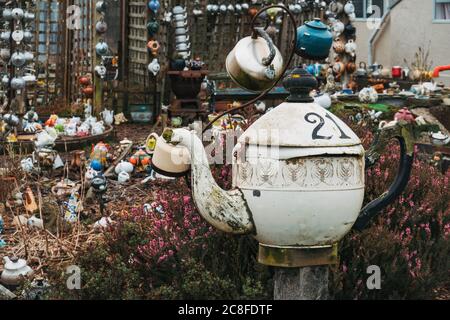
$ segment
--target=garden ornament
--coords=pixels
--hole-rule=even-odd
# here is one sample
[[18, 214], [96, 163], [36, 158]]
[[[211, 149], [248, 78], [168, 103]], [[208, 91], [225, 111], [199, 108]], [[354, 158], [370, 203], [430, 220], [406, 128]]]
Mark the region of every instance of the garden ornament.
[[[182, 164], [190, 166], [193, 198], [201, 215], [212, 225], [222, 231], [237, 234], [252, 234], [260, 242], [259, 261], [264, 264], [281, 267], [299, 267], [311, 265], [312, 261], [304, 256], [299, 258], [305, 250], [317, 250], [319, 258], [314, 259], [315, 265], [336, 264], [336, 244], [353, 228], [360, 230], [366, 227], [370, 220], [400, 195], [408, 182], [413, 162], [414, 150], [415, 125], [404, 121], [397, 122], [395, 126], [381, 129], [374, 144], [367, 152], [363, 149], [361, 141], [351, 129], [340, 119], [314, 102], [309, 93], [318, 87], [317, 80], [303, 69], [297, 68], [285, 78], [284, 85], [290, 95], [285, 102], [253, 123], [238, 140], [233, 152], [233, 190], [225, 191], [218, 186], [210, 172], [208, 157], [202, 142], [195, 132], [185, 129], [167, 129], [157, 143], [153, 164], [155, 171], [162, 164], [168, 171], [171, 165], [177, 168]], [[381, 151], [393, 137], [399, 140], [401, 148], [401, 163], [397, 177], [389, 191], [363, 208], [365, 180], [365, 167], [373, 165], [379, 157]], [[185, 153], [171, 148], [187, 148], [190, 160], [183, 159]], [[164, 154], [164, 161], [156, 161]]]
[[229, 54], [226, 60], [226, 69], [231, 78], [240, 86], [250, 91], [261, 91], [266, 89], [272, 85], [281, 75], [283, 67], [283, 59], [280, 51], [276, 48], [268, 34], [261, 28], [256, 28], [254, 35], [245, 38], [239, 41], [233, 50]]
[[[285, 102], [259, 118], [237, 139], [237, 143], [232, 151], [233, 189], [228, 191], [221, 188], [214, 179], [210, 171], [209, 146], [207, 150], [198, 134], [199, 129], [195, 124], [189, 129], [166, 129], [158, 140], [153, 157], [152, 166], [155, 171], [166, 176], [182, 176], [185, 169], [190, 173], [193, 198], [199, 212], [206, 221], [219, 230], [235, 234], [252, 234], [259, 243], [259, 262], [266, 265], [284, 268], [294, 268], [334, 264], [338, 264], [337, 243], [352, 229], [361, 230], [388, 205], [402, 193], [410, 177], [414, 154], [414, 141], [422, 129], [415, 124], [401, 121], [380, 129], [372, 147], [366, 152], [356, 134], [339, 118], [316, 103], [310, 95], [318, 86], [317, 80], [304, 69], [296, 68], [284, 79], [284, 87], [290, 93]], [[381, 152], [391, 139], [397, 139], [400, 144], [400, 165], [394, 183], [385, 194], [363, 207], [365, 180], [365, 168], [374, 165], [380, 157]], [[261, 95], [240, 107], [247, 107], [265, 95], [273, 87], [269, 87]], [[223, 113], [212, 119], [208, 127], [228, 113]], [[287, 65], [292, 61], [292, 54]]]

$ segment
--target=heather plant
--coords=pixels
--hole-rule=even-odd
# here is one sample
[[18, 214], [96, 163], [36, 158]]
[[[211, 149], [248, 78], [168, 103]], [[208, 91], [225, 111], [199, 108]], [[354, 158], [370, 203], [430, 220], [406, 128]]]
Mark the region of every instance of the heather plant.
[[[257, 245], [251, 237], [236, 237], [217, 232], [200, 217], [190, 196], [190, 190], [180, 181], [170, 187], [158, 188], [155, 201], [151, 208], [135, 208], [129, 212], [124, 212], [116, 224], [106, 232], [104, 243], [94, 246], [79, 256], [76, 264], [82, 268], [82, 290], [75, 292], [69, 292], [61, 285], [55, 291], [54, 298], [112, 299], [269, 299], [267, 286], [270, 286], [270, 273], [255, 261]], [[219, 181], [229, 177], [230, 167], [224, 167], [217, 171]], [[222, 186], [229, 182], [223, 181]]]
[[[332, 288], [337, 299], [436, 299], [436, 288], [450, 288], [450, 247], [449, 243], [450, 229], [450, 201], [449, 186], [450, 172], [443, 174], [425, 161], [420, 160], [416, 157], [408, 186], [403, 195], [381, 213], [368, 229], [361, 233], [352, 233], [342, 241], [340, 253], [341, 263], [333, 274]], [[367, 171], [366, 202], [371, 201], [386, 191], [396, 174], [399, 161], [399, 147], [395, 144], [391, 144], [375, 166]], [[380, 266], [382, 273], [381, 277], [382, 283], [381, 290], [368, 290], [366, 283], [368, 277], [367, 268], [372, 265]], [[364, 135], [363, 141], [366, 145], [373, 139], [370, 132]]]
[[[124, 213], [106, 233], [104, 241], [79, 255], [76, 264], [82, 268], [82, 290], [69, 292], [62, 285], [54, 290], [53, 297], [58, 298], [108, 299], [271, 299], [273, 290], [271, 269], [256, 263], [258, 244], [252, 237], [226, 235], [213, 229], [200, 217], [190, 196], [191, 191], [181, 179], [173, 184], [151, 185], [156, 197], [151, 207], [138, 207]], [[381, 213], [368, 229], [360, 233], [352, 232], [340, 243], [340, 265], [332, 269], [330, 291], [335, 299], [431, 299], [436, 297], [436, 289], [449, 287], [449, 238], [450, 234], [449, 203], [449, 184], [450, 172], [443, 174], [425, 161], [416, 158], [410, 182], [404, 194]], [[378, 163], [367, 171], [366, 204], [385, 192], [396, 174], [399, 161], [399, 147], [394, 143], [389, 145]], [[231, 165], [212, 166], [213, 173], [219, 185], [226, 189], [231, 188]], [[374, 123], [364, 122], [352, 126], [367, 148], [373, 139]], [[368, 277], [367, 268], [373, 264], [381, 268], [381, 290], [368, 290], [366, 283]], [[64, 279], [54, 283], [66, 284]]]

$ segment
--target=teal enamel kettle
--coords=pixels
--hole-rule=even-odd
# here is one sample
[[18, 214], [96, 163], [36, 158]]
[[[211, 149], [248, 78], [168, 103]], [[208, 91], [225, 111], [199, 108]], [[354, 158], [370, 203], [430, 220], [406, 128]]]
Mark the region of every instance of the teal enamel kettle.
[[307, 59], [318, 60], [326, 59], [329, 55], [330, 50], [333, 42], [333, 38], [332, 34], [329, 29], [318, 17], [313, 20], [306, 23], [302, 26], [297, 29], [297, 42], [296, 53], [302, 57]]

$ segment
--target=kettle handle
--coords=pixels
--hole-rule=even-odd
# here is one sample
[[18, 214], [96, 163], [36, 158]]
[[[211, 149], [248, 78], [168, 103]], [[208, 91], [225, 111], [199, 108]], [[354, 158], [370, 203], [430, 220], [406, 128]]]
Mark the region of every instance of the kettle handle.
[[389, 190], [382, 195], [365, 206], [361, 211], [353, 229], [361, 231], [365, 228], [372, 219], [378, 216], [383, 209], [393, 202], [402, 194], [408, 183], [410, 178], [414, 159], [414, 128], [412, 124], [397, 123], [395, 126], [387, 126], [383, 128], [378, 132], [374, 142], [367, 153], [366, 158], [366, 167], [370, 168], [377, 162], [380, 157], [381, 151], [389, 142], [392, 139], [398, 139], [400, 146], [400, 157], [399, 170], [395, 179]]
[[268, 66], [272, 63], [276, 55], [275, 45], [274, 45], [273, 41], [267, 33], [263, 28], [256, 28], [254, 29], [255, 33], [253, 37], [256, 39], [258, 35], [259, 36], [261, 37], [267, 42], [270, 52], [268, 56], [262, 59], [262, 64], [267, 67]]

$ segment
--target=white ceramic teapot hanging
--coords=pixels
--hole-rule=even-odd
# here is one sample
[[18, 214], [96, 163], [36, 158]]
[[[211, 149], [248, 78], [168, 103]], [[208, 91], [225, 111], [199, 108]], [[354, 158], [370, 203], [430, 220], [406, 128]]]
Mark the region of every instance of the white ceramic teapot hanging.
[[339, 20], [336, 20], [333, 24], [332, 28], [333, 32], [336, 37], [340, 36], [344, 31], [345, 30], [345, 26], [344, 23]]
[[22, 19], [24, 16], [24, 10], [20, 8], [14, 8], [11, 13], [13, 18], [13, 19], [17, 20], [17, 21]]
[[103, 56], [107, 54], [109, 50], [109, 47], [107, 43], [102, 40], [100, 42], [96, 44], [96, 52], [99, 56]]
[[9, 31], [4, 31], [0, 33], [0, 39], [4, 41], [8, 41], [11, 37], [11, 32]]
[[352, 1], [348, 0], [344, 7], [344, 10], [347, 15], [352, 14], [355, 12], [355, 7]]
[[186, 13], [186, 9], [183, 7], [178, 5], [176, 6], [172, 9], [173, 14], [175, 15], [180, 14], [184, 14]]
[[8, 75], [4, 75], [2, 78], [2, 84], [5, 86], [9, 86], [10, 82], [10, 77], [9, 79]]
[[99, 65], [95, 67], [95, 71], [98, 76], [102, 79], [104, 79], [107, 73], [107, 71], [106, 67], [102, 65]]
[[261, 91], [270, 87], [281, 75], [283, 67], [283, 58], [279, 50], [275, 46], [269, 35], [261, 28], [256, 28], [256, 35], [247, 37], [239, 41], [233, 50], [229, 54], [226, 60], [226, 68], [228, 73], [233, 80], [242, 87], [251, 91]]
[[344, 5], [338, 1], [336, 0], [332, 0], [329, 5], [329, 10], [333, 13], [337, 15], [343, 12], [344, 10]]
[[3, 9], [2, 16], [5, 21], [9, 21], [13, 19], [12, 14], [12, 10], [8, 8], [4, 8], [6, 9]]
[[353, 57], [355, 56], [357, 48], [356, 42], [354, 40], [350, 39], [345, 45], [345, 52]]
[[11, 88], [15, 90], [21, 90], [25, 88], [26, 83], [23, 77], [14, 77], [11, 81]]
[[15, 52], [11, 57], [11, 62], [14, 66], [19, 68], [24, 66], [26, 62], [26, 60], [24, 54], [20, 52]]
[[106, 1], [97, 1], [96, 6], [96, 11], [99, 13], [105, 13], [107, 8], [107, 6]]
[[102, 34], [106, 33], [108, 28], [107, 23], [103, 20], [101, 20], [96, 23], [96, 29], [97, 33]]
[[24, 11], [23, 19], [26, 21], [31, 21], [35, 20], [36, 17], [34, 13], [26, 11], [25, 13]]
[[4, 269], [1, 275], [1, 282], [5, 285], [11, 286], [15, 286], [19, 285], [22, 281], [24, 277], [30, 276], [33, 274], [33, 270], [28, 266], [26, 261], [22, 259], [15, 257], [10, 258], [5, 256], [3, 260], [4, 262]]
[[29, 62], [33, 61], [34, 59], [34, 55], [33, 53], [29, 51], [25, 51], [23, 54], [23, 58], [24, 58], [26, 63]]
[[11, 35], [11, 37], [15, 42], [19, 44], [24, 38], [24, 34], [23, 30], [18, 29], [14, 31], [13, 31]]
[[152, 62], [148, 65], [148, 70], [155, 76], [157, 76], [160, 71], [161, 67], [159, 63], [157, 58], [154, 58]]

